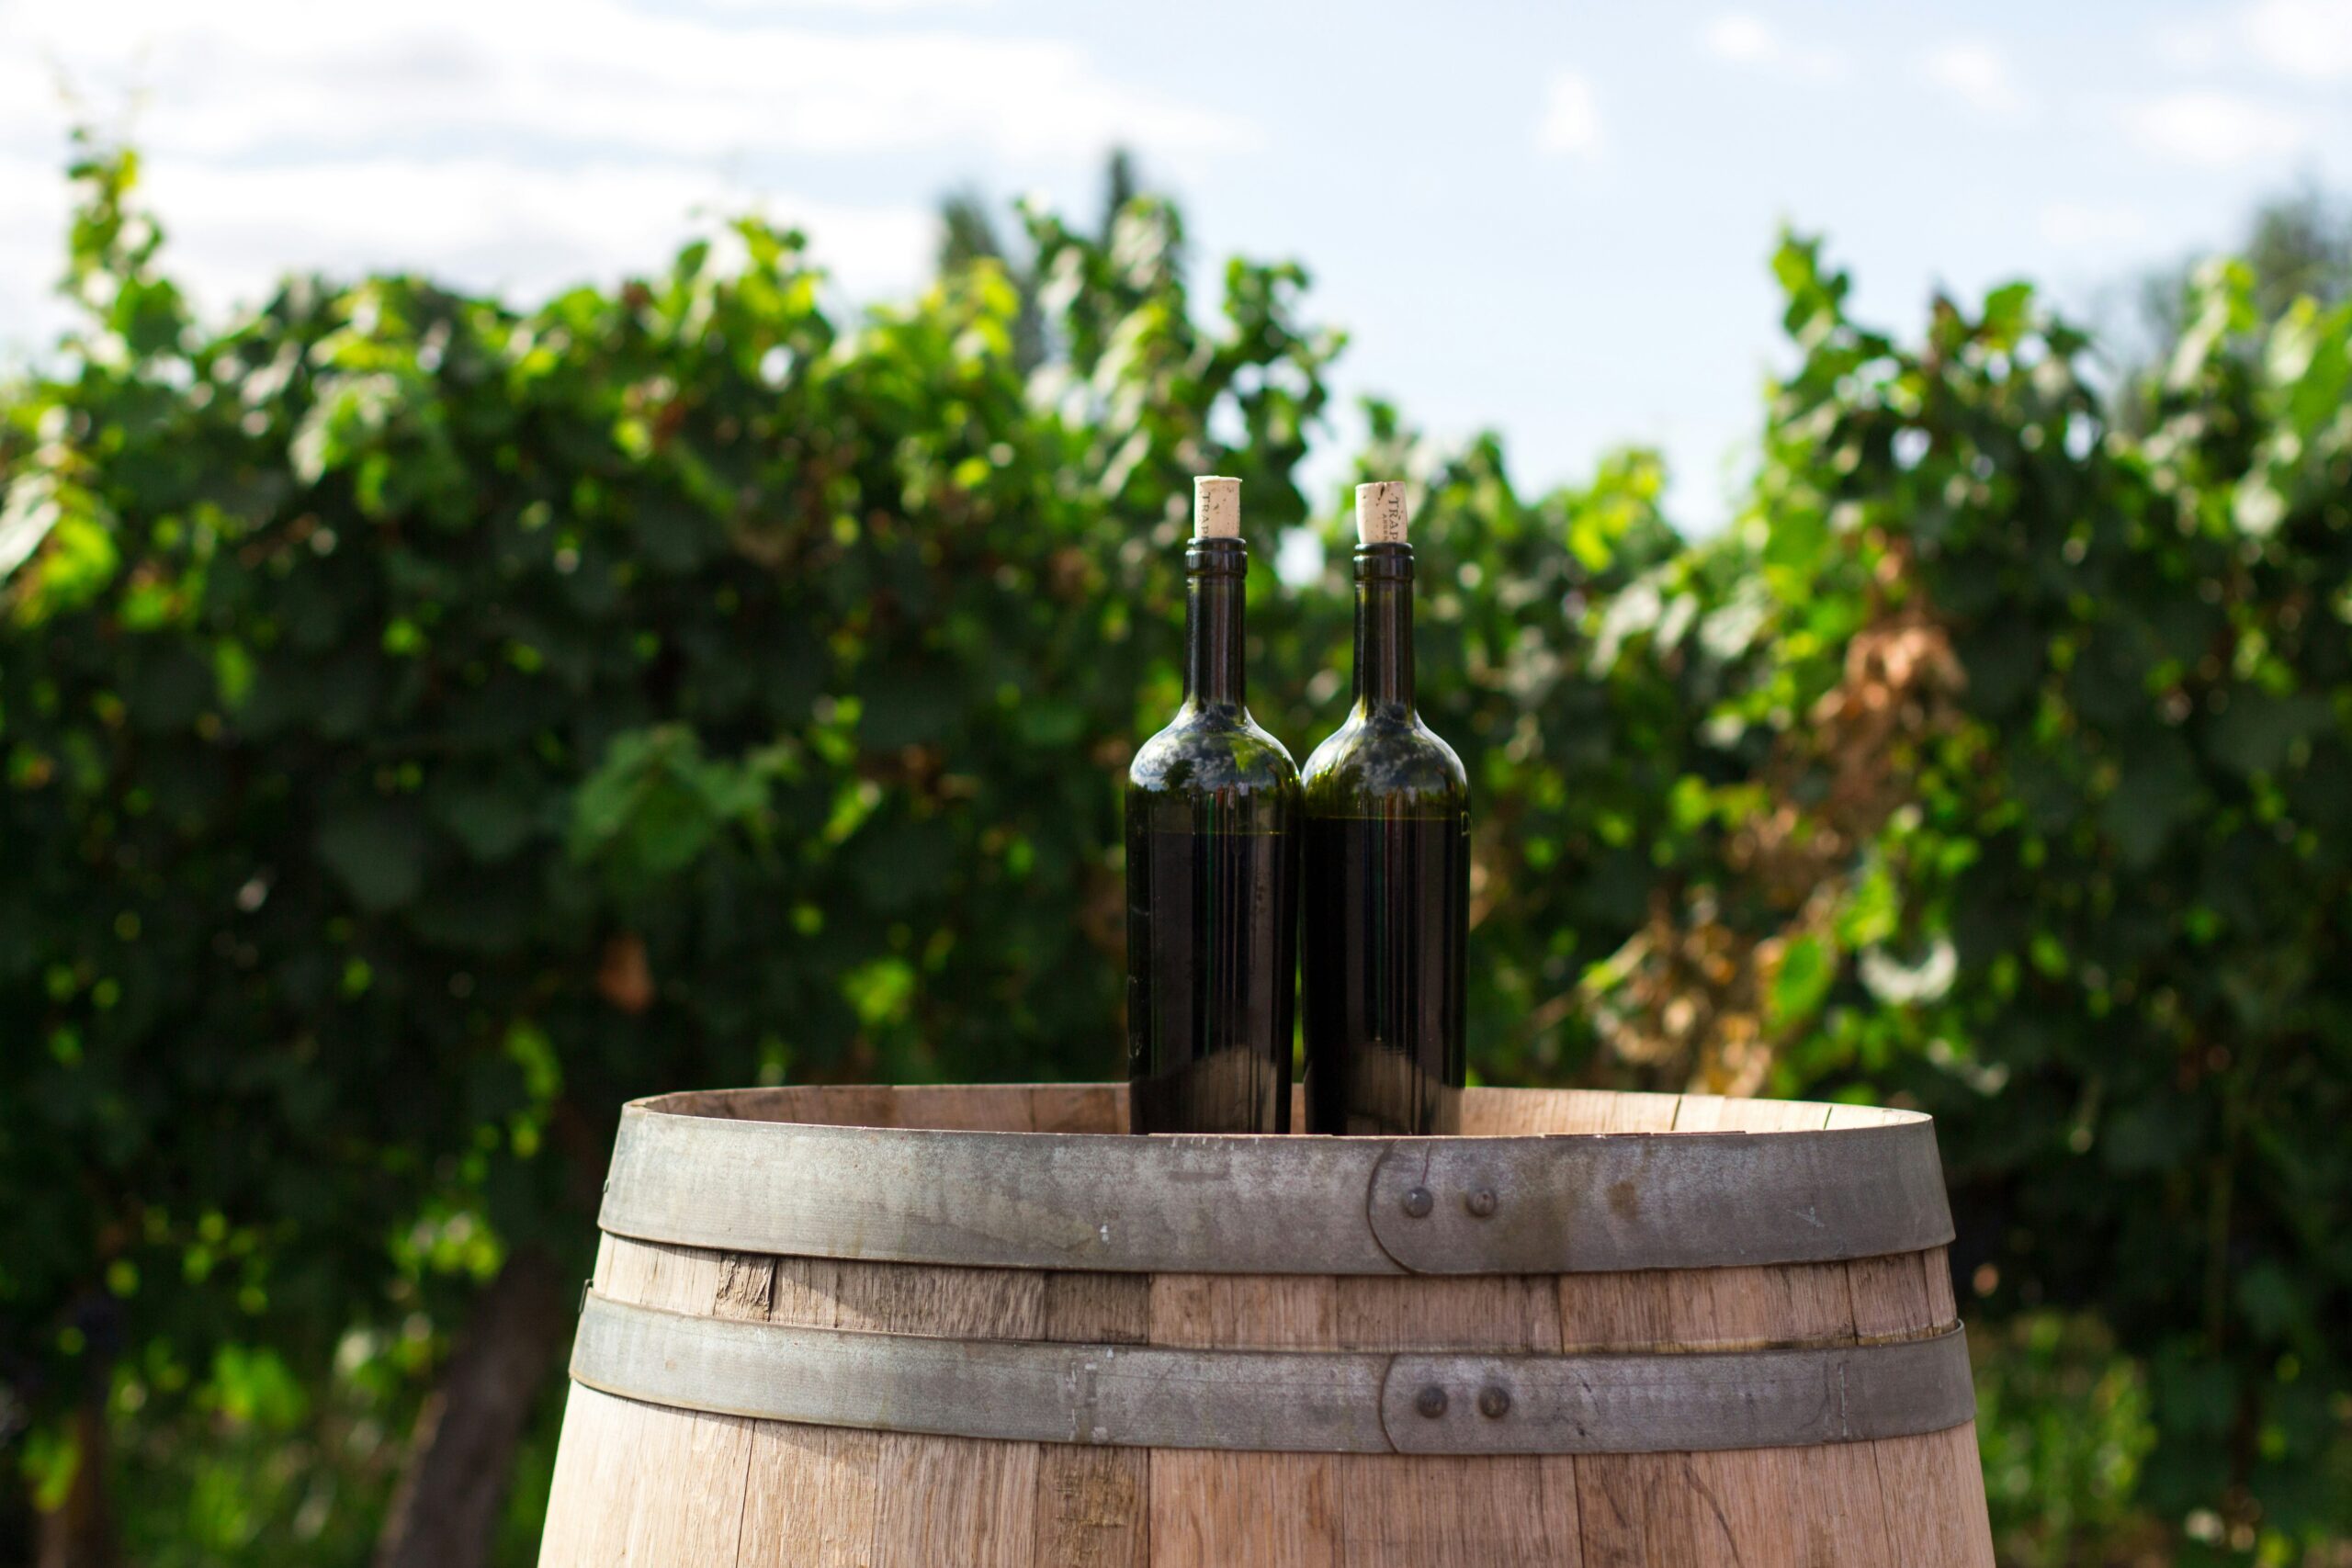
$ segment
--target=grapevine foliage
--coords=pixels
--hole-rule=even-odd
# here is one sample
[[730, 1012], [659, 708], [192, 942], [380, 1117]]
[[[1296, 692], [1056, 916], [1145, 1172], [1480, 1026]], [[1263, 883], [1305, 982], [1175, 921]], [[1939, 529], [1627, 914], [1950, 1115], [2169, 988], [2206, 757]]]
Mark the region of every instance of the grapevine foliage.
[[[1349, 609], [1340, 497], [1310, 501], [1296, 478], [1341, 339], [1304, 318], [1298, 268], [1229, 262], [1209, 299], [1188, 278], [1178, 213], [1137, 197], [1101, 239], [1031, 212], [1025, 273], [972, 261], [908, 304], [844, 319], [790, 233], [744, 220], [649, 277], [520, 309], [405, 276], [293, 281], [226, 325], [198, 321], [170, 280], [125, 154], [88, 160], [67, 278], [85, 321], [48, 368], [0, 391], [0, 1414], [46, 1506], [80, 1460], [71, 1413], [100, 1403], [125, 1438], [243, 1397], [303, 1420], [331, 1382], [409, 1389], [508, 1247], [581, 1247], [618, 1103], [655, 1089], [748, 1081], [1104, 1077], [1118, 1071], [1120, 771], [1175, 701], [1189, 476], [1239, 474], [1252, 539], [1251, 705], [1299, 751], [1344, 705]], [[1439, 452], [1379, 403], [1355, 474], [1415, 481], [1424, 710], [1468, 763], [1476, 799], [1472, 1061], [1485, 1078], [1903, 1099], [1939, 1115], [1981, 1313], [2057, 1303], [2094, 1308], [2147, 1369], [2156, 1438], [2142, 1493], [2164, 1518], [2221, 1517], [2217, 1551], [2350, 1529], [2352, 1251], [2352, 306], [2259, 318], [2244, 268], [2210, 271], [2145, 420], [2121, 421], [2086, 340], [2012, 286], [1900, 343], [1849, 319], [1845, 279], [1794, 240], [1777, 257], [1794, 354], [1740, 520], [1697, 544], [1668, 526], [1655, 457], [1617, 453], [1584, 485], [1522, 496], [1491, 437]], [[1282, 585], [1266, 564], [1289, 529], [1326, 546], [1320, 574]], [[266, 1549], [266, 1521], [220, 1549]]]

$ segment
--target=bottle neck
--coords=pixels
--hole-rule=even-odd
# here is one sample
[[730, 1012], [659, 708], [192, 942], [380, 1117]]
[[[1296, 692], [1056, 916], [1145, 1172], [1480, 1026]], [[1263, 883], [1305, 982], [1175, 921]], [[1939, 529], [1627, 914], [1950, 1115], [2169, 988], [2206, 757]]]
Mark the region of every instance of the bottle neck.
[[1186, 705], [1239, 708], [1245, 705], [1244, 638], [1246, 547], [1237, 539], [1195, 540], [1187, 553], [1187, 652], [1184, 693]]
[[1413, 558], [1409, 545], [1383, 544], [1360, 547], [1355, 556], [1354, 690], [1357, 705], [1368, 715], [1385, 712], [1410, 715], [1415, 704], [1412, 595]]

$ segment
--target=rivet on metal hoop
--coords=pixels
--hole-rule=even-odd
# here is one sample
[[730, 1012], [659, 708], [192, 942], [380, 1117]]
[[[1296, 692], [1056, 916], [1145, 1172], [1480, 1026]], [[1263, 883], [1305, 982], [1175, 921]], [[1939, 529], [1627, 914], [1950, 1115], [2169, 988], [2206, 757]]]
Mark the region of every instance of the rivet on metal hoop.
[[1427, 1188], [1417, 1186], [1410, 1189], [1404, 1196], [1402, 1201], [1403, 1210], [1408, 1215], [1417, 1218], [1425, 1217], [1431, 1212], [1434, 1201], [1433, 1195]]
[[1497, 1211], [1499, 1202], [1497, 1194], [1490, 1189], [1482, 1188], [1466, 1194], [1464, 1205], [1472, 1216], [1482, 1219], [1491, 1217]]
[[1488, 1384], [1480, 1391], [1477, 1401], [1479, 1412], [1488, 1419], [1499, 1419], [1508, 1415], [1511, 1407], [1511, 1397], [1508, 1390], [1499, 1385]]
[[1419, 1389], [1415, 1399], [1415, 1410], [1425, 1418], [1435, 1419], [1442, 1417], [1448, 1408], [1449, 1399], [1444, 1389], [1435, 1384]]

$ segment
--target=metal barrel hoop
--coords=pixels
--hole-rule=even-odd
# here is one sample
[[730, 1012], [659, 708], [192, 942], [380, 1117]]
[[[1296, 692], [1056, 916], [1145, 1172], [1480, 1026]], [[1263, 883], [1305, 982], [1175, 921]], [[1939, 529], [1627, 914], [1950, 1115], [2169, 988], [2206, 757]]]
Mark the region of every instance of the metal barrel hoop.
[[674, 1314], [590, 1294], [571, 1364], [574, 1382], [641, 1402], [748, 1418], [1001, 1440], [1162, 1448], [1453, 1455], [1622, 1453], [1812, 1446], [1917, 1435], [1958, 1425], [1974, 1415], [1967, 1354], [1960, 1330], [1894, 1342], [1736, 1351], [1585, 1355], [1245, 1350], [949, 1338], [801, 1327]]
[[[758, 1255], [1012, 1270], [1301, 1276], [1534, 1276], [1817, 1265], [1930, 1252], [1953, 1237], [1930, 1119], [1895, 1111], [1871, 1124], [1750, 1132], [1588, 1133], [1415, 1139], [1165, 1136], [760, 1121], [741, 1113], [761, 1103], [722, 1095], [662, 1097], [626, 1108], [599, 1220], [604, 1231], [632, 1241]], [[1450, 1349], [1268, 1349], [969, 1338], [840, 1329], [679, 1314], [590, 1291], [582, 1305], [571, 1373], [582, 1385], [647, 1404], [740, 1417], [994, 1440], [1150, 1448], [1424, 1455], [1629, 1453], [1817, 1446], [1918, 1436], [1964, 1425], [1975, 1413], [1967, 1351], [1956, 1324], [1892, 1337], [1745, 1348], [1510, 1353]]]
[[1418, 1139], [1241, 1138], [954, 1131], [754, 1122], [664, 1112], [659, 1100], [631, 1105], [623, 1119], [599, 1224], [614, 1235], [702, 1247], [872, 1261], [1104, 1271], [1368, 1275], [1596, 1272], [1831, 1262], [1943, 1247], [1953, 1235], [1931, 1122], [1925, 1117], [1877, 1126], [1774, 1133], [1684, 1133]]

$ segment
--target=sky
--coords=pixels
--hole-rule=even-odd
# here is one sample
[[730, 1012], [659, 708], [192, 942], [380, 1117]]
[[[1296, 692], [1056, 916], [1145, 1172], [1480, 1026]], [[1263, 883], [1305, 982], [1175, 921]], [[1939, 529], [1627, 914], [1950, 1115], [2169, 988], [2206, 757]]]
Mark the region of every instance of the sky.
[[[1603, 450], [1633, 441], [1668, 454], [1673, 515], [1698, 530], [1724, 518], [1760, 420], [1759, 388], [1785, 354], [1767, 260], [1781, 224], [1825, 235], [1866, 318], [1911, 333], [1939, 288], [1966, 297], [2025, 276], [2085, 316], [2113, 310], [2120, 279], [2232, 240], [2256, 201], [2307, 181], [2352, 192], [2352, 0], [1976, 0], [1976, 4], [1532, 5], [1194, 0], [1156, 6], [1043, 0], [0, 0], [0, 359], [36, 357], [60, 331], [66, 128], [83, 120], [137, 144], [175, 272], [209, 310], [259, 299], [282, 270], [416, 268], [525, 302], [569, 284], [648, 269], [725, 213], [754, 208], [808, 229], [844, 301], [883, 300], [920, 286], [931, 267], [939, 197], [967, 186], [1002, 203], [1026, 194], [1091, 218], [1114, 143], [1182, 203], [1198, 257], [1296, 258], [1314, 276], [1307, 314], [1351, 334], [1335, 378], [1345, 400], [1377, 393], [1442, 440], [1498, 430], [1523, 491], [1582, 479]], [[1336, 479], [1359, 423], [1339, 417], [1313, 468]]]

